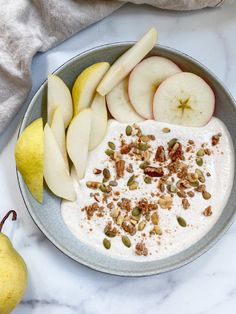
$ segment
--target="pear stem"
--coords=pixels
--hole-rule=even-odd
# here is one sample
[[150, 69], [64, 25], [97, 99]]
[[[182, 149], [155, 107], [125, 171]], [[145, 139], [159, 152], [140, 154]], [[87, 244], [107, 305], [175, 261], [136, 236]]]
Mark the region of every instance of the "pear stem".
[[17, 215], [16, 211], [12, 210], [10, 210], [3, 218], [0, 223], [0, 234], [2, 230], [2, 228], [5, 222], [12, 213], [12, 221], [15, 221], [17, 219]]

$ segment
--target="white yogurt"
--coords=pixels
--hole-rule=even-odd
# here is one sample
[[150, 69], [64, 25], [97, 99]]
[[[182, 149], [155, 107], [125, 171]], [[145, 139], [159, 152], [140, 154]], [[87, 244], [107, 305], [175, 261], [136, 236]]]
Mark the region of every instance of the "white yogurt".
[[[113, 141], [118, 148], [120, 134], [125, 132], [126, 125], [118, 122], [114, 120], [110, 120], [106, 136], [103, 141], [96, 149], [89, 153], [87, 168], [85, 178], [79, 182], [75, 181], [75, 185], [77, 196], [77, 202], [63, 201], [61, 208], [62, 216], [66, 225], [77, 238], [83, 242], [106, 255], [121, 259], [139, 261], [146, 261], [160, 259], [177, 253], [189, 247], [205, 235], [212, 227], [219, 217], [228, 199], [232, 187], [234, 172], [234, 152], [230, 136], [224, 124], [214, 116], [206, 126], [199, 128], [194, 128], [171, 125], [154, 121], [146, 121], [138, 123], [144, 134], [154, 134], [157, 138], [150, 143], [155, 148], [160, 145], [167, 147], [167, 142], [173, 138], [178, 138], [182, 145], [184, 150], [189, 139], [195, 141], [196, 151], [200, 148], [202, 143], [207, 143], [213, 152], [212, 156], [204, 156], [204, 164], [201, 168], [205, 173], [210, 172], [211, 176], [206, 178], [206, 183], [207, 191], [213, 196], [208, 200], [204, 200], [201, 193], [196, 193], [194, 198], [188, 198], [191, 205], [187, 210], [183, 209], [181, 202], [182, 199], [175, 195], [173, 201], [173, 206], [171, 210], [158, 208], [158, 212], [160, 219], [159, 224], [163, 232], [162, 236], [158, 236], [146, 237], [144, 241], [149, 252], [148, 256], [137, 256], [135, 253], [135, 244], [142, 239], [141, 232], [137, 232], [134, 236], [130, 238], [132, 242], [132, 247], [128, 248], [123, 245], [120, 237], [111, 238], [111, 248], [107, 251], [103, 246], [104, 233], [103, 230], [107, 223], [111, 218], [108, 209], [106, 216], [102, 218], [97, 218], [95, 214], [91, 220], [87, 220], [86, 213], [80, 209], [94, 202], [90, 195], [93, 190], [86, 188], [86, 181], [101, 181], [103, 175], [97, 175], [93, 174], [94, 168], [102, 169], [108, 166], [111, 171], [111, 176], [115, 176], [115, 169], [111, 169], [111, 165], [107, 156], [103, 153], [107, 148], [107, 141]], [[118, 180], [118, 186], [114, 190], [120, 191], [123, 197], [133, 200], [135, 197], [139, 199], [145, 197], [150, 201], [156, 201], [157, 198], [151, 196], [151, 192], [157, 192], [156, 183], [149, 184], [145, 184], [142, 178], [138, 179], [139, 183], [139, 189], [132, 191], [127, 191], [126, 187], [127, 181], [131, 174], [125, 171], [125, 176]], [[220, 143], [216, 146], [211, 147], [211, 136], [222, 132]], [[184, 217], [188, 226], [184, 228], [179, 225], [176, 218], [178, 216]], [[213, 214], [207, 217], [202, 214], [204, 209], [211, 204]], [[185, 162], [192, 168], [196, 168], [195, 158], [193, 154], [193, 158]], [[134, 173], [141, 172], [137, 163], [133, 163]], [[163, 133], [162, 130], [165, 126], [171, 129], [171, 133]], [[151, 227], [147, 226], [144, 230], [147, 235]], [[124, 161], [128, 158], [125, 154]]]

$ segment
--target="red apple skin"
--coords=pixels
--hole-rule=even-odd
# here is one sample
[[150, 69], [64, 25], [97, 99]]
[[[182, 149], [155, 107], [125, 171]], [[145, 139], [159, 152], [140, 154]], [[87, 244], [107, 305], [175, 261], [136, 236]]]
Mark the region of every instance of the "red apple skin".
[[[134, 96], [132, 95], [134, 94], [132, 90], [133, 90], [132, 82], [137, 74], [141, 67], [145, 66], [147, 63], [150, 67], [149, 63], [154, 63], [155, 67], [160, 67], [161, 70], [165, 64], [165, 74], [163, 70], [163, 79], [160, 79], [162, 84], [162, 80], [164, 80], [170, 76], [168, 75], [174, 75], [177, 73], [183, 72], [182, 71], [178, 65], [176, 64], [171, 60], [164, 57], [156, 56], [152, 56], [143, 60], [138, 64], [135, 67], [130, 74], [129, 78], [128, 91], [129, 97], [131, 104], [136, 112], [141, 116], [146, 119], [154, 119], [154, 116], [152, 110], [150, 110], [149, 114], [144, 114], [139, 110], [139, 106], [136, 101]], [[154, 95], [153, 93], [152, 99], [149, 105], [152, 106], [152, 104]]]

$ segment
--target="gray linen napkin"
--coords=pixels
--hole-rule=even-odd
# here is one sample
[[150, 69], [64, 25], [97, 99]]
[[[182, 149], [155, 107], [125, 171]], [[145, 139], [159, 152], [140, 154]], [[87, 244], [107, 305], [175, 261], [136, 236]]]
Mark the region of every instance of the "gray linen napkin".
[[[23, 104], [31, 88], [31, 76], [30, 72], [32, 57], [39, 51], [44, 52], [80, 30], [110, 14], [128, 1], [116, 0], [49, 0], [0, 0], [0, 106], [0, 135]], [[140, 4], [146, 3], [163, 9], [186, 10], [198, 9], [209, 6], [213, 7], [221, 4], [224, 1], [216, 0], [130, 0], [129, 2]]]

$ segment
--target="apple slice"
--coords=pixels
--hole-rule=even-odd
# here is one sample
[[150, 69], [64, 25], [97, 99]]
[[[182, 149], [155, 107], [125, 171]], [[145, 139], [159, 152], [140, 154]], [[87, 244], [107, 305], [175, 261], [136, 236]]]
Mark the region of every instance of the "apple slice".
[[102, 80], [99, 84], [97, 88], [97, 92], [103, 96], [108, 94], [121, 80], [125, 78], [130, 71], [143, 59], [154, 46], [156, 42], [157, 38], [157, 32], [155, 28], [151, 28], [142, 38], [122, 55], [116, 60], [107, 72]]
[[127, 76], [106, 95], [107, 105], [110, 112], [113, 117], [118, 121], [122, 123], [131, 123], [140, 122], [144, 120], [134, 109], [130, 102], [128, 92], [128, 76]]
[[167, 78], [175, 74], [182, 72], [180, 68], [176, 64], [170, 60], [162, 57], [157, 56], [153, 56], [146, 59], [139, 63], [133, 70], [130, 75], [128, 89], [130, 101], [138, 114], [147, 119], [153, 119], [153, 98], [156, 91], [161, 82]]
[[75, 201], [76, 197], [75, 188], [74, 190], [73, 180], [69, 174], [64, 160], [63, 158], [58, 144], [51, 129], [47, 123], [44, 129], [44, 177], [47, 184], [50, 190], [56, 195], [63, 198], [71, 201]]
[[90, 136], [91, 123], [92, 117], [92, 109], [84, 109], [76, 116], [72, 120], [68, 128], [66, 141], [68, 154], [75, 167], [77, 174], [78, 178], [81, 179], [83, 178], [85, 173], [87, 161]]
[[210, 86], [200, 77], [192, 73], [186, 72], [182, 72], [167, 79], [160, 85], [154, 97], [153, 109], [155, 120], [179, 125], [195, 127], [204, 126], [209, 121], [213, 114], [215, 102], [215, 96]]
[[111, 65], [107, 62], [98, 62], [88, 67], [84, 70], [82, 72], [77, 78], [74, 84], [72, 91], [73, 102], [74, 108], [74, 116], [76, 115], [82, 110], [89, 107], [94, 97], [96, 90], [97, 86]]
[[106, 133], [107, 125], [107, 110], [106, 105], [105, 96], [102, 96], [99, 94], [97, 92], [92, 103], [91, 107], [92, 111], [90, 136], [89, 145], [89, 150], [91, 150], [98, 146], [103, 139]]
[[58, 144], [63, 157], [68, 170], [69, 173], [69, 166], [66, 148], [65, 133], [65, 131], [63, 117], [60, 107], [57, 107], [54, 112], [51, 125], [51, 129]]
[[49, 125], [51, 125], [53, 115], [55, 110], [57, 106], [61, 109], [63, 117], [65, 128], [68, 126], [72, 118], [73, 112], [73, 110], [71, 94], [68, 88], [64, 82], [58, 76], [53, 74], [49, 74], [48, 76], [48, 80], [47, 101], [47, 117]]

